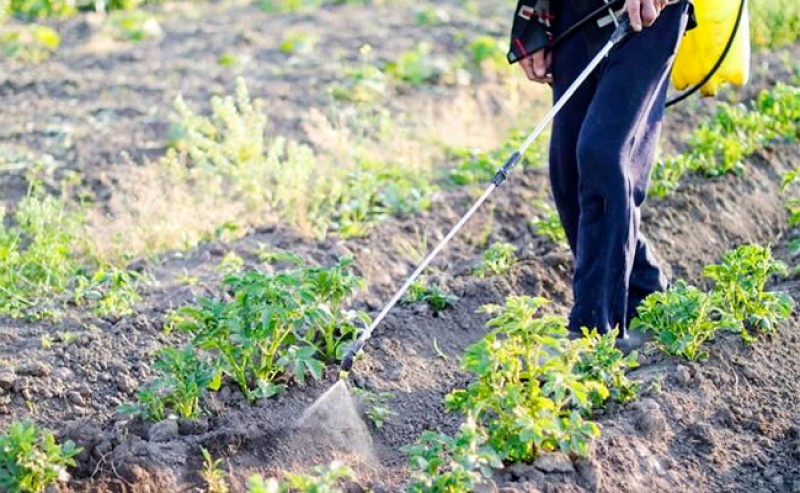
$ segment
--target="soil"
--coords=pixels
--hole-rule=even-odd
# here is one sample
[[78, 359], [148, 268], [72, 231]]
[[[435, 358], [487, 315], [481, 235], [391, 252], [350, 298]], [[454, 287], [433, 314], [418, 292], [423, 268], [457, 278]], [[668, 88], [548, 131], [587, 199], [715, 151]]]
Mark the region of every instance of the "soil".
[[[62, 321], [32, 323], [0, 318], [0, 426], [27, 416], [83, 447], [71, 481], [59, 491], [176, 492], [202, 490], [200, 446], [223, 460], [233, 491], [242, 491], [250, 474], [273, 475], [339, 459], [358, 470], [358, 479], [347, 491], [400, 491], [409, 478], [402, 448], [425, 430], [456, 431], [460, 418], [443, 410], [444, 396], [469, 381], [457, 362], [466, 347], [486, 334], [485, 317], [475, 312], [484, 304], [501, 302], [508, 294], [541, 295], [553, 300], [550, 310], [564, 314], [570, 303], [570, 251], [534, 234], [528, 224], [535, 199], [547, 193], [547, 173], [536, 166], [514, 175], [435, 263], [431, 276], [460, 298], [456, 306], [436, 316], [422, 306], [398, 306], [379, 327], [351, 374], [349, 385], [394, 394], [389, 406], [396, 413], [380, 430], [366, 422], [342, 385], [335, 386], [336, 368], [329, 369], [324, 380], [250, 406], [233, 385], [211, 395], [206, 419], [147, 424], [115, 414], [115, 407], [134, 398], [137, 387], [150, 379], [152, 355], [162, 346], [180, 341], [162, 330], [167, 312], [201, 295], [217, 293], [219, 274], [213, 269], [227, 252], [234, 251], [255, 267], [260, 243], [293, 251], [324, 265], [351, 254], [371, 285], [357, 304], [374, 312], [414, 267], [403, 240], [434, 244], [468, 207], [477, 190], [468, 187], [439, 193], [428, 213], [386, 221], [364, 239], [312, 242], [279, 225], [267, 225], [232, 243], [206, 243], [195, 249], [133, 263], [154, 277], [133, 317], [100, 319], [75, 310]], [[370, 9], [348, 7], [275, 18], [253, 8], [210, 5], [185, 7], [194, 18], [166, 17], [162, 22], [168, 34], [162, 41], [104, 51], [92, 44], [92, 25], [86, 18], [63, 23], [67, 48], [52, 61], [33, 68], [4, 62], [0, 86], [2, 140], [13, 150], [51, 153], [60, 165], [55, 178], [73, 170], [97, 189], [113, 193], [113, 183], [102, 182], [104, 168], [132, 165], [118, 157], [123, 150], [138, 160], [162, 155], [168, 141], [169, 101], [178, 89], [198, 103], [228, 86], [233, 75], [215, 63], [232, 46], [255, 61], [241, 68], [255, 93], [269, 95], [274, 126], [291, 134], [308, 106], [325, 103], [325, 86], [335, 78], [339, 61], [285, 69], [273, 31], [306, 24], [319, 30], [322, 46], [341, 46], [345, 59], [366, 41], [389, 52], [408, 48], [422, 35], [409, 7], [382, 23], [373, 22]], [[493, 487], [505, 492], [765, 492], [800, 493], [800, 338], [797, 315], [773, 334], [748, 347], [735, 336], [720, 337], [709, 346], [710, 360], [693, 365], [646, 350], [632, 376], [642, 382], [642, 397], [634, 404], [605, 410], [597, 419], [603, 431], [587, 459], [575, 460], [554, 454], [531, 464], [513, 464], [495, 474]], [[746, 175], [712, 180], [689, 176], [669, 199], [649, 201], [644, 214], [645, 230], [671, 276], [703, 285], [702, 268], [736, 245], [749, 242], [775, 245], [777, 256], [791, 262], [783, 198], [778, 191], [782, 172], [800, 165], [800, 144], [777, 141], [748, 158]], [[484, 246], [491, 241], [508, 241], [518, 246], [520, 261], [509, 274], [481, 280], [470, 274]], [[665, 149], [679, 151], [687, 133], [713, 110], [713, 102], [695, 101], [668, 114]], [[777, 55], [758, 54], [756, 80], [737, 96], [746, 99], [792, 74]], [[5, 203], [13, 204], [25, 190], [20, 174], [1, 174]], [[800, 278], [795, 275], [772, 284], [800, 302]], [[453, 9], [453, 29], [471, 29], [470, 18]], [[186, 270], [201, 278], [193, 287], [179, 282]], [[446, 29], [438, 40], [444, 45], [454, 41]], [[43, 335], [56, 340], [52, 348], [42, 348]], [[796, 60], [800, 47], [791, 47], [785, 57]], [[295, 91], [302, 82], [310, 91]], [[309, 409], [327, 391], [319, 406]]]

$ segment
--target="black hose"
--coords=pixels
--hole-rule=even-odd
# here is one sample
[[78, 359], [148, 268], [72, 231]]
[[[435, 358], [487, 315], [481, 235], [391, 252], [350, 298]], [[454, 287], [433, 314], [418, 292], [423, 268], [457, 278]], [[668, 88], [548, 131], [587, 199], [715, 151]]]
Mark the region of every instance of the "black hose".
[[732, 33], [725, 47], [717, 61], [710, 71], [701, 81], [690, 88], [674, 96], [667, 101], [665, 107], [670, 107], [686, 99], [694, 94], [712, 78], [720, 68], [731, 49], [737, 35], [746, 6], [746, 0], [741, 0], [740, 6]]

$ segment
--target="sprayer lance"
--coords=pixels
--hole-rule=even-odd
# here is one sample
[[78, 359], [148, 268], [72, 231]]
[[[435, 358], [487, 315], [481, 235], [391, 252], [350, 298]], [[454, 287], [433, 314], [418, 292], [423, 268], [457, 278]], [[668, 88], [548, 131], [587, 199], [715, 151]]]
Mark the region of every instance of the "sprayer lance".
[[630, 31], [630, 24], [626, 15], [620, 18], [620, 23], [611, 36], [609, 40], [588, 64], [563, 95], [553, 106], [517, 150], [512, 154], [504, 165], [497, 171], [490, 184], [469, 210], [426, 257], [386, 305], [370, 325], [350, 347], [342, 360], [339, 377], [344, 380], [348, 375], [358, 354], [359, 354], [377, 326], [382, 322], [389, 312], [400, 300], [414, 282], [490, 196], [508, 177], [513, 169], [521, 160], [527, 150], [540, 135], [571, 98], [577, 90], [608, 54], [614, 46], [624, 39]]

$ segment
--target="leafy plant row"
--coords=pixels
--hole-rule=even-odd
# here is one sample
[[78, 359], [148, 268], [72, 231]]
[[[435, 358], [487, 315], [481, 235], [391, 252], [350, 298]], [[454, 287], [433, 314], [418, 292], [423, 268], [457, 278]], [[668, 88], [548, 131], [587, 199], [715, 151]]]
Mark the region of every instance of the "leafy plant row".
[[590, 440], [601, 432], [591, 419], [592, 413], [608, 401], [626, 402], [635, 398], [639, 385], [625, 377], [626, 370], [638, 366], [636, 353], [626, 356], [615, 347], [617, 331], [604, 335], [587, 331], [584, 338], [567, 338], [566, 320], [559, 316], [541, 315], [540, 310], [548, 302], [541, 298], [511, 296], [503, 306], [488, 305], [482, 310], [493, 315], [487, 324], [491, 331], [485, 338], [468, 348], [461, 364], [475, 379], [466, 388], [454, 391], [445, 399], [448, 410], [463, 414], [466, 419], [456, 436], [432, 432], [425, 432], [415, 444], [406, 448], [413, 477], [409, 492], [471, 492], [482, 479], [490, 477], [492, 469], [502, 467], [503, 461], [531, 461], [541, 453], [555, 450], [582, 455], [587, 453]]
[[653, 171], [650, 195], [663, 198], [676, 189], [683, 176], [688, 172], [694, 172], [705, 176], [714, 177], [730, 174], [740, 175], [744, 172], [743, 159], [774, 139], [779, 138], [797, 140], [800, 136], [800, 87], [778, 83], [774, 88], [762, 91], [749, 107], [743, 104], [735, 105], [720, 103], [715, 116], [692, 133], [689, 140], [689, 150], [685, 153], [667, 158], [658, 162]]
[[[483, 310], [495, 316], [487, 324], [492, 330], [484, 339], [468, 348], [461, 366], [473, 376], [473, 381], [464, 389], [454, 391], [445, 399], [448, 410], [461, 412], [466, 418], [455, 436], [426, 431], [415, 444], [406, 448], [414, 478], [407, 491], [418, 493], [471, 491], [505, 461], [531, 461], [543, 452], [558, 450], [569, 454], [586, 455], [590, 440], [601, 432], [591, 418], [593, 411], [610, 401], [626, 402], [636, 398], [638, 384], [626, 378], [626, 371], [638, 365], [636, 353], [625, 356], [615, 347], [616, 332], [603, 335], [585, 330], [583, 338], [575, 340], [566, 337], [566, 321], [562, 317], [541, 315], [539, 311], [546, 301], [540, 298], [509, 297], [504, 306], [487, 306]], [[768, 248], [752, 245], [744, 245], [725, 254], [720, 264], [708, 265], [705, 275], [714, 281], [714, 287], [707, 293], [678, 282], [666, 292], [653, 294], [643, 302], [632, 327], [653, 333], [656, 346], [667, 353], [693, 359], [707, 356], [702, 346], [720, 330], [739, 332], [747, 343], [754, 342], [753, 333], [773, 332], [780, 321], [788, 318], [794, 304], [786, 294], [767, 292], [766, 285], [771, 276], [785, 272], [785, 266], [773, 259]]]
[[756, 245], [743, 245], [723, 255], [721, 263], [707, 266], [704, 271], [705, 277], [713, 281], [713, 288], [705, 292], [680, 281], [665, 292], [654, 294], [645, 299], [638, 309], [638, 317], [631, 322], [633, 328], [652, 332], [656, 343], [664, 352], [694, 360], [705, 358], [708, 354], [702, 347], [720, 331], [737, 331], [748, 344], [754, 341], [753, 333], [772, 333], [779, 322], [788, 319], [794, 306], [793, 300], [787, 294], [770, 292], [765, 288], [771, 276], [787, 274], [786, 266], [772, 257], [770, 249]]
[[68, 477], [66, 467], [75, 465], [74, 458], [80, 451], [73, 442], [69, 441], [59, 445], [51, 431], [41, 429], [32, 422], [11, 422], [7, 432], [0, 435], [0, 490], [9, 493], [42, 493], [47, 486], [59, 481], [66, 481]]
[[345, 305], [363, 284], [363, 280], [351, 272], [349, 259], [329, 268], [303, 266], [273, 274], [254, 271], [229, 275], [224, 282], [226, 294], [223, 298], [201, 298], [195, 306], [186, 306], [172, 314], [170, 329], [188, 333], [191, 342], [182, 348], [165, 348], [160, 352], [154, 365], [158, 375], [139, 391], [137, 404], [123, 406], [122, 411], [158, 421], [172, 414], [194, 419], [201, 415], [203, 400], [207, 393], [219, 389], [224, 379], [230, 379], [250, 401], [271, 397], [285, 390], [291, 382], [302, 386], [308, 377], [321, 379], [325, 363], [338, 361], [347, 343], [352, 341], [357, 332], [356, 322], [368, 323], [367, 314], [346, 310]]

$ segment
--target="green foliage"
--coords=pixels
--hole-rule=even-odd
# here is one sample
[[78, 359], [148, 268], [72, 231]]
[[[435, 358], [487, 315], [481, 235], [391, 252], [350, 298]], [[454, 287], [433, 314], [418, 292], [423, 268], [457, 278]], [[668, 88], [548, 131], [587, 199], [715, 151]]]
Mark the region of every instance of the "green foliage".
[[225, 478], [226, 474], [222, 467], [222, 459], [214, 459], [206, 448], [201, 447], [201, 452], [203, 459], [203, 467], [200, 474], [206, 485], [206, 493], [228, 493], [229, 489]]
[[38, 186], [33, 186], [26, 197], [21, 200], [10, 225], [0, 224], [0, 313], [18, 317], [35, 318], [56, 313], [60, 304], [70, 301], [79, 304], [86, 304], [97, 313], [102, 315], [130, 313], [131, 305], [139, 299], [136, 289], [139, 275], [94, 261], [89, 255], [80, 255], [85, 246], [82, 239], [82, 215], [70, 210], [64, 200], [48, 195]]
[[372, 46], [364, 44], [360, 49], [360, 64], [355, 67], [344, 70], [346, 77], [342, 82], [332, 85], [330, 89], [331, 95], [334, 99], [358, 103], [373, 103], [385, 95], [387, 87], [387, 80], [384, 72], [371, 61]]
[[[586, 350], [582, 352], [574, 370], [580, 375], [582, 380], [603, 382], [604, 387], [597, 387], [591, 396], [594, 407], [601, 407], [607, 399], [623, 403], [634, 400], [637, 396], [640, 384], [627, 378], [626, 371], [638, 367], [638, 356], [635, 351], [625, 356], [616, 346], [618, 331], [614, 330], [602, 335], [595, 330], [585, 331]], [[610, 392], [604, 392], [604, 388]]]
[[800, 176], [800, 168], [796, 168], [783, 174], [781, 186], [781, 193], [785, 194], [789, 191], [793, 192], [791, 196], [786, 199], [785, 206], [789, 215], [789, 226], [794, 227], [800, 224], [800, 197], [797, 196], [795, 184]]
[[262, 0], [260, 4], [261, 9], [265, 12], [272, 13], [281, 13], [296, 12], [306, 10], [312, 10], [321, 7], [323, 3], [323, 0]]
[[660, 160], [653, 169], [650, 195], [663, 198], [675, 189], [683, 175], [689, 171], [712, 177], [728, 174], [741, 174], [744, 170], [743, 159], [765, 145], [769, 140], [777, 138], [800, 139], [800, 88], [778, 83], [773, 89], [761, 91], [749, 110], [745, 105], [733, 105], [719, 103], [716, 115], [700, 126], [689, 138], [689, 150], [684, 154]]
[[731, 330], [736, 328], [736, 321], [717, 307], [714, 298], [710, 295], [679, 281], [666, 291], [651, 294], [638, 306], [638, 316], [631, 323], [631, 328], [652, 332], [655, 336], [655, 342], [665, 353], [681, 356], [691, 360], [704, 359], [707, 355], [702, 346], [707, 341], [713, 339], [718, 330]]
[[756, 112], [748, 112], [744, 105], [731, 105], [720, 103], [714, 119], [702, 125], [694, 132], [689, 141], [693, 170], [705, 175], [713, 177], [730, 173], [741, 174], [744, 170], [742, 159], [761, 147], [766, 139], [762, 130], [766, 128], [769, 122], [766, 116]]
[[212, 113], [210, 117], [196, 115], [179, 97], [175, 105], [181, 120], [176, 127], [176, 147], [187, 159], [176, 171], [184, 180], [198, 185], [197, 193], [219, 197], [227, 202], [232, 196], [240, 206], [250, 210], [277, 213], [282, 220], [304, 232], [321, 236], [331, 230], [346, 238], [363, 236], [376, 224], [388, 216], [406, 214], [425, 209], [430, 205], [430, 196], [435, 187], [426, 173], [400, 163], [386, 163], [356, 156], [351, 166], [320, 169], [322, 165], [309, 147], [278, 138], [270, 142], [265, 136], [267, 120], [252, 101], [243, 79], [238, 79], [234, 96], [212, 98]]
[[795, 140], [800, 139], [800, 88], [779, 82], [772, 89], [760, 92], [756, 100], [756, 109], [768, 119], [769, 137], [776, 136]]
[[47, 60], [59, 48], [61, 39], [57, 32], [49, 27], [36, 24], [31, 24], [6, 28], [0, 31], [0, 52], [4, 57], [33, 63], [37, 63]]
[[565, 245], [567, 244], [566, 234], [564, 230], [559, 216], [556, 210], [543, 201], [537, 203], [540, 214], [530, 222], [536, 233], [545, 237], [552, 242]]
[[756, 245], [742, 245], [734, 250], [727, 252], [724, 256], [721, 263], [707, 266], [704, 271], [705, 276], [714, 280], [715, 284], [713, 292], [722, 310], [730, 314], [741, 326], [741, 331], [746, 340], [752, 340], [745, 328], [749, 327], [761, 332], [773, 332], [780, 321], [788, 319], [794, 305], [791, 297], [784, 293], [775, 293], [766, 291], [766, 284], [772, 275], [786, 275], [787, 267], [772, 257], [770, 249]]
[[485, 479], [491, 478], [492, 469], [502, 468], [501, 458], [486, 442], [487, 438], [485, 433], [476, 423], [474, 418], [469, 415], [454, 438], [446, 434], [429, 431], [422, 434], [414, 445], [405, 447], [403, 451], [409, 455], [409, 466], [412, 471], [412, 481], [406, 490], [410, 493], [467, 493], [475, 491], [475, 487]]
[[490, 36], [482, 35], [472, 40], [468, 46], [468, 51], [470, 56], [469, 60], [471, 65], [477, 68], [495, 70], [508, 64], [505, 56], [506, 49], [502, 42]]
[[120, 406], [119, 411], [153, 421], [160, 421], [173, 414], [192, 419], [199, 418], [202, 412], [201, 403], [215, 376], [213, 368], [200, 358], [193, 346], [187, 345], [180, 349], [168, 347], [161, 350], [154, 365], [157, 375], [149, 384], [139, 390], [137, 403]]
[[795, 0], [761, 0], [761, 1], [749, 3], [751, 20], [750, 21], [752, 41], [757, 47], [777, 48], [795, 43], [800, 32], [800, 6]]
[[430, 205], [430, 196], [435, 188], [427, 177], [412, 173], [399, 166], [388, 166], [382, 163], [362, 163], [361, 169], [350, 173], [346, 178], [339, 192], [331, 197], [331, 214], [332, 220], [331, 229], [344, 238], [364, 237], [374, 225], [391, 215], [400, 216], [428, 209]]
[[389, 392], [385, 392], [377, 393], [354, 387], [350, 389], [355, 396], [366, 406], [366, 413], [376, 428], [382, 428], [386, 421], [397, 414], [388, 407], [388, 401], [396, 396]]
[[427, 42], [420, 42], [411, 50], [401, 53], [397, 59], [386, 66], [385, 71], [400, 81], [406, 82], [414, 86], [419, 86], [429, 83], [434, 83], [452, 69], [444, 58], [435, 57], [432, 53], [432, 47]]
[[[520, 131], [514, 131], [503, 145], [495, 149], [488, 151], [472, 148], [456, 149], [452, 148], [447, 150], [448, 160], [456, 162], [454, 168], [449, 171], [448, 180], [455, 185], [462, 185], [488, 182], [505, 162], [518, 148], [527, 135]], [[531, 149], [523, 158], [518, 167], [523, 168], [527, 166], [536, 166], [544, 162], [545, 157], [543, 153], [538, 153]]]
[[59, 445], [51, 432], [39, 428], [31, 422], [12, 422], [5, 434], [0, 435], [0, 489], [9, 493], [39, 493], [45, 491], [46, 486], [68, 479], [66, 467], [75, 465], [73, 457], [80, 451], [73, 442], [69, 441]]
[[446, 10], [428, 5], [421, 5], [415, 9], [415, 23], [422, 26], [435, 26], [448, 23], [450, 19], [449, 15]]
[[488, 433], [488, 443], [505, 459], [516, 461], [531, 461], [542, 452], [555, 450], [582, 455], [587, 455], [590, 438], [600, 435], [596, 423], [583, 419], [593, 406], [591, 396], [609, 393], [602, 382], [590, 380], [574, 370], [585, 350], [585, 342], [573, 344], [567, 339], [566, 321], [561, 317], [537, 315], [538, 310], [547, 301], [541, 298], [509, 297], [504, 307], [488, 306], [484, 310], [496, 316], [486, 324], [493, 330], [484, 339], [468, 348], [462, 363], [463, 368], [474, 375], [475, 380], [463, 390], [455, 390], [446, 399], [448, 409], [472, 414]]
[[508, 243], [494, 243], [484, 252], [481, 264], [476, 268], [475, 273], [480, 277], [486, 277], [490, 275], [502, 275], [509, 271], [517, 261], [516, 254], [516, 247]]
[[684, 174], [690, 170], [692, 165], [691, 156], [688, 154], [680, 154], [659, 160], [653, 168], [651, 176], [651, 182], [648, 193], [651, 197], [664, 198], [676, 190]]
[[344, 260], [332, 268], [303, 267], [274, 274], [266, 274], [254, 271], [228, 276], [223, 283], [230, 294], [230, 300], [200, 298], [198, 305], [181, 308], [173, 316], [173, 326], [191, 333], [195, 346], [213, 352], [218, 359], [216, 366], [233, 379], [249, 399], [270, 397], [284, 390], [286, 384], [277, 381], [290, 375], [298, 384], [303, 384], [307, 374], [318, 380], [322, 374], [322, 361], [334, 361], [347, 343], [356, 336], [355, 321], [367, 322], [366, 314], [356, 312], [344, 312], [343, 305], [362, 284], [362, 280], [349, 271], [350, 261]]
[[305, 32], [300, 32], [294, 31], [286, 34], [281, 42], [279, 47], [282, 52], [289, 55], [307, 55], [313, 52], [318, 41], [318, 39], [315, 35]]
[[407, 303], [427, 303], [436, 315], [455, 304], [459, 298], [455, 295], [444, 293], [438, 285], [428, 286], [424, 281], [417, 281], [409, 288], [404, 301]]
[[164, 33], [156, 19], [148, 12], [141, 10], [135, 10], [133, 11], [124, 11], [114, 12], [109, 15], [106, 22], [105, 30], [115, 39], [125, 41], [140, 42], [149, 39], [158, 38]]
[[8, 0], [6, 7], [9, 14], [23, 20], [32, 20], [44, 17], [67, 17], [76, 13], [76, 6], [74, 1], [68, 0]]
[[291, 473], [287, 473], [282, 481], [272, 478], [264, 479], [260, 476], [252, 476], [247, 483], [248, 493], [342, 493], [341, 483], [344, 479], [354, 479], [354, 472], [348, 467], [337, 462], [333, 462], [326, 467], [320, 466], [314, 467], [314, 475]]

